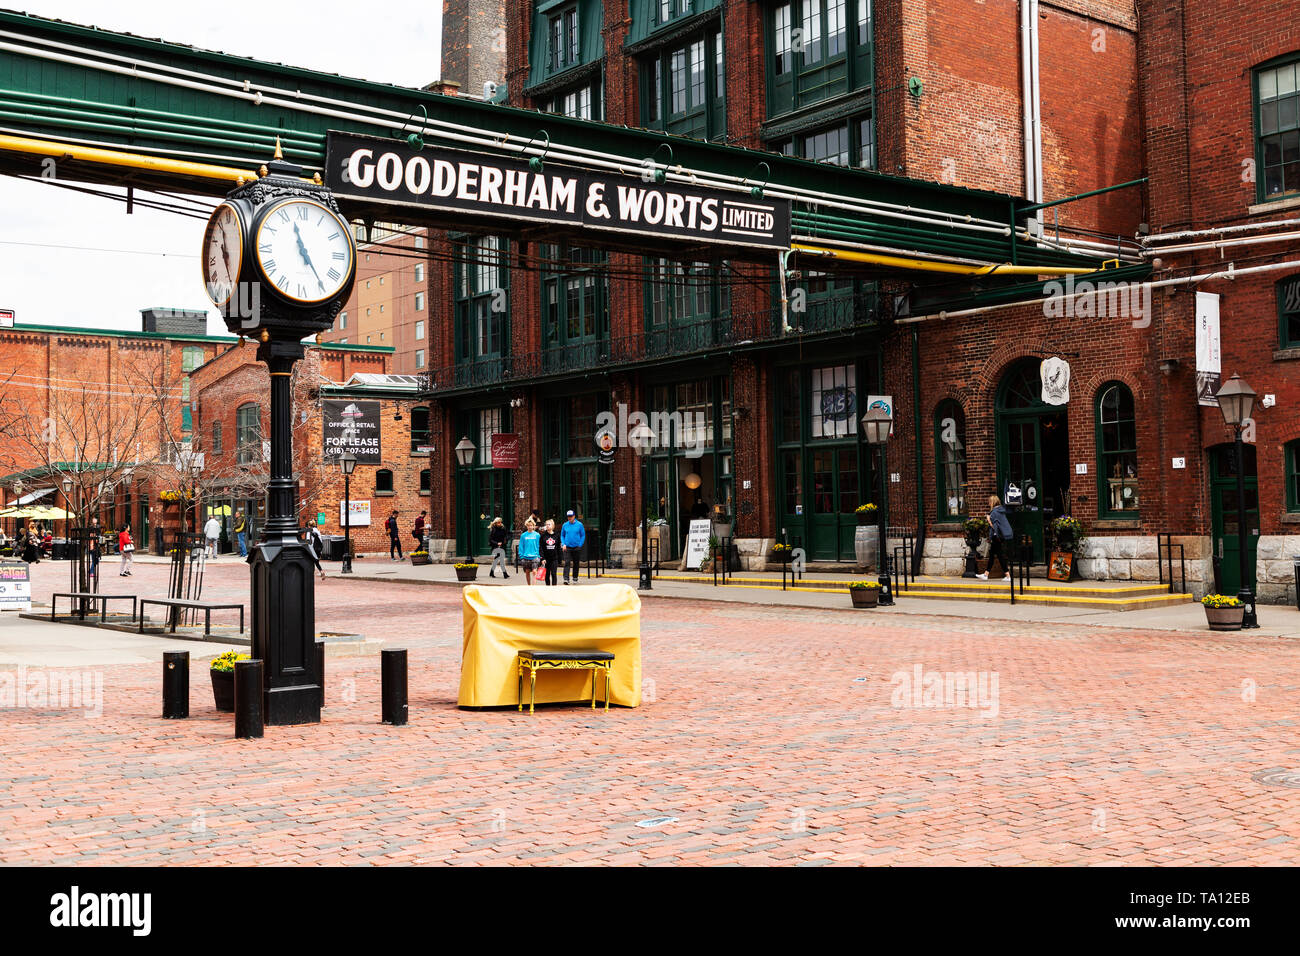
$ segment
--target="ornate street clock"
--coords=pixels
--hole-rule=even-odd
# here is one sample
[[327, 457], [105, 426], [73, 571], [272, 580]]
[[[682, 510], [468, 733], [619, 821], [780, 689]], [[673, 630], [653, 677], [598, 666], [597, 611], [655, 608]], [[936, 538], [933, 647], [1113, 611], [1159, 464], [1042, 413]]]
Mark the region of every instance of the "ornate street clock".
[[230, 331], [258, 342], [257, 355], [270, 371], [271, 473], [267, 489], [267, 518], [261, 540], [250, 555], [252, 655], [263, 661], [265, 722], [273, 725], [319, 722], [321, 685], [315, 647], [313, 558], [298, 535], [297, 483], [293, 478], [291, 379], [294, 364], [304, 356], [303, 340], [331, 328], [355, 281], [356, 253], [351, 231], [331, 193], [317, 181], [303, 180], [301, 168], [282, 159], [278, 143], [275, 159], [262, 168], [260, 179], [236, 187], [213, 212], [204, 235], [201, 260], [206, 288]]

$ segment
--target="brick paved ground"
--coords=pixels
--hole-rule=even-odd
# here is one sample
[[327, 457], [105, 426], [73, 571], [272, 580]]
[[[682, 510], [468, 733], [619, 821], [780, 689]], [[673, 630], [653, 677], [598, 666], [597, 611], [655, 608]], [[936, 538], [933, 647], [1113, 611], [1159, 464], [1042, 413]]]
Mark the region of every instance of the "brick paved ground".
[[[1158, 632], [966, 619], [670, 601], [648, 601], [643, 608], [643, 669], [654, 697], [637, 711], [548, 708], [536, 714], [458, 711], [460, 596], [452, 589], [330, 580], [317, 589], [319, 629], [361, 631], [411, 649], [411, 724], [400, 729], [380, 725], [378, 657], [330, 659], [326, 718], [320, 726], [269, 729], [260, 741], [234, 741], [231, 718], [213, 711], [204, 665], [194, 662], [190, 721], [161, 721], [158, 664], [105, 668], [103, 717], [45, 710], [0, 710], [0, 861], [7, 863], [353, 863], [416, 862], [930, 864], [1275, 864], [1300, 862], [1300, 790], [1270, 787], [1251, 779], [1258, 771], [1300, 768], [1300, 644], [1271, 636]], [[926, 670], [997, 672], [998, 715], [965, 708], [894, 708], [891, 674]], [[210, 595], [238, 594], [247, 581], [244, 568], [226, 566], [209, 572]], [[162, 590], [166, 568], [139, 566], [132, 584], [140, 591]], [[35, 568], [38, 599], [62, 582], [62, 565]]]

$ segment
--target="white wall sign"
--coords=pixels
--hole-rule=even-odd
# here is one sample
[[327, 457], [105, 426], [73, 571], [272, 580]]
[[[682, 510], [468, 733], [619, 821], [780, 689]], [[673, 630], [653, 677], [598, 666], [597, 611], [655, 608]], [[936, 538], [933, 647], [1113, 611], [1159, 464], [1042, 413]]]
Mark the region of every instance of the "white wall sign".
[[1086, 475], [1088, 472], [1088, 463], [1076, 463], [1075, 468], [1075, 473], [1079, 475]]
[[[371, 502], [367, 500], [352, 500], [346, 504], [350, 504], [350, 517], [349, 522], [351, 527], [368, 527], [371, 523]], [[339, 505], [339, 522], [340, 528], [344, 527], [345, 521], [344, 507], [346, 503], [341, 501]]]
[[1185, 469], [1186, 465], [1185, 462], [1185, 457], [1174, 457], [1172, 460], [1172, 469]]

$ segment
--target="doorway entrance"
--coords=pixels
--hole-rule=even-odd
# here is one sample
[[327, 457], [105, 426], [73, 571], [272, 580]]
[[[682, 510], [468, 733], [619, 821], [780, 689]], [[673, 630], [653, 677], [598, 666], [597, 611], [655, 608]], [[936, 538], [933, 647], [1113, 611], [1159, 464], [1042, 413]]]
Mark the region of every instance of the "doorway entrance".
[[[1214, 554], [1220, 559], [1220, 592], [1234, 596], [1241, 588], [1238, 528], [1239, 514], [1235, 445], [1230, 443], [1216, 446], [1210, 449], [1212, 524]], [[1247, 567], [1250, 578], [1248, 586], [1253, 592], [1255, 588], [1256, 553], [1259, 534], [1259, 507], [1257, 485], [1257, 454], [1254, 444], [1245, 444], [1243, 448], [1245, 499], [1248, 529], [1247, 548]]]
[[1034, 563], [1045, 561], [1046, 530], [1052, 519], [1064, 513], [1068, 507], [1071, 471], [1069, 462], [1067, 417], [1064, 407], [1050, 405], [1042, 401], [1039, 361], [1030, 359], [1016, 363], [1005, 375], [999, 387], [996, 402], [998, 485], [996, 492], [1001, 496], [1008, 483], [1015, 483], [1023, 492], [1023, 505], [1017, 509], [1010, 509], [1012, 526], [1018, 536], [1027, 534], [1032, 542]]

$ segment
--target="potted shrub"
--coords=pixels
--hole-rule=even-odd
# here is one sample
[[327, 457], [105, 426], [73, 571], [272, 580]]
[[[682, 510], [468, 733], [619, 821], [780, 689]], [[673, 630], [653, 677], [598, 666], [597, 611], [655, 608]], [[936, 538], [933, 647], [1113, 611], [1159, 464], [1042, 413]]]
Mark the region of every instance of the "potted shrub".
[[869, 502], [858, 506], [855, 510], [858, 525], [872, 525], [877, 523], [878, 517], [878, 505]]
[[412, 565], [416, 566], [423, 565], [427, 565], [431, 563], [431, 559], [427, 550], [417, 550], [409, 553], [409, 555]]
[[479, 565], [474, 562], [461, 562], [454, 565], [455, 571], [459, 581], [472, 581], [476, 580]]
[[873, 608], [878, 606], [881, 585], [877, 582], [869, 581], [854, 581], [848, 586], [853, 606], [860, 608]]
[[982, 540], [989, 532], [989, 522], [986, 517], [975, 516], [966, 519], [963, 523], [963, 533], [968, 552], [965, 559], [965, 568], [962, 576], [973, 578], [978, 574], [978, 549]]
[[1245, 608], [1241, 601], [1235, 596], [1211, 593], [1202, 598], [1201, 602], [1205, 609], [1208, 624], [1211, 630], [1230, 631], [1241, 630]]
[[249, 660], [250, 654], [228, 651], [211, 660], [210, 675], [216, 709], [222, 712], [234, 713], [234, 671], [235, 661]]

